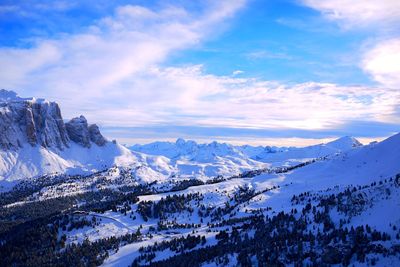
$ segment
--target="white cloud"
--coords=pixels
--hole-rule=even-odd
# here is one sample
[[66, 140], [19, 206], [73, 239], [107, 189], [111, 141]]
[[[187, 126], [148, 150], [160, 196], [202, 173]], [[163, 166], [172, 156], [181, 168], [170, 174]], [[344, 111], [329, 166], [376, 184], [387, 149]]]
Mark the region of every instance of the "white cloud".
[[362, 63], [362, 67], [365, 71], [371, 75], [373, 79], [380, 83], [384, 84], [385, 86], [393, 88], [400, 89], [400, 38], [393, 38], [395, 39], [386, 40], [379, 43], [371, 49], [365, 53], [363, 59]]
[[[204, 126], [265, 129], [300, 129], [311, 130], [334, 129], [354, 120], [393, 122], [395, 110], [399, 103], [400, 92], [396, 90], [373, 88], [358, 86], [340, 86], [332, 84], [314, 83], [295, 84], [291, 86], [278, 83], [246, 78], [242, 78], [205, 74], [200, 65], [183, 68], [155, 68], [141, 76], [137, 76], [130, 81], [133, 88], [138, 86], [142, 89], [129, 91], [124, 97], [133, 101], [128, 109], [126, 101], [122, 107], [115, 106], [103, 111], [96, 111], [96, 115], [107, 125], [132, 126], [138, 126], [156, 124], [169, 125]], [[114, 118], [118, 116], [118, 123]]]
[[371, 88], [359, 86], [348, 87], [331, 84], [311, 83], [285, 85], [275, 82], [229, 76], [218, 76], [205, 73], [202, 66], [172, 67], [162, 66], [171, 53], [195, 46], [216, 32], [226, 19], [234, 15], [246, 2], [239, 1], [214, 1], [200, 14], [194, 14], [182, 8], [170, 6], [158, 11], [138, 6], [124, 6], [117, 9], [114, 16], [105, 18], [81, 34], [67, 35], [57, 40], [40, 40], [34, 47], [23, 49], [0, 48], [0, 60], [5, 67], [0, 74], [1, 87], [15, 89], [25, 96], [43, 97], [61, 102], [65, 118], [76, 116], [78, 112], [87, 115], [89, 120], [112, 126], [136, 126], [160, 124], [260, 128], [328, 129], [336, 127], [352, 120], [391, 121], [400, 97], [398, 90]]
[[324, 14], [327, 18], [341, 22], [342, 22], [345, 27], [382, 26], [382, 24], [390, 24], [394, 27], [393, 23], [400, 21], [400, 1], [396, 0], [359, 0], [355, 1], [349, 0], [302, 0], [301, 2], [305, 5], [317, 10]]
[[210, 34], [219, 29], [219, 25], [232, 16], [246, 4], [244, 0], [212, 2], [204, 8], [202, 14], [193, 14], [180, 7], [168, 6], [163, 9], [156, 11], [140, 6], [124, 6], [117, 8], [115, 15], [103, 19], [80, 34], [68, 35], [58, 39], [38, 40], [34, 47], [25, 49], [11, 48], [0, 48], [0, 60], [5, 68], [0, 74], [1, 86], [7, 88], [18, 88], [21, 93], [40, 95], [57, 100], [62, 103], [71, 111], [78, 101], [85, 106], [92, 106], [98, 101], [103, 101], [108, 97], [120, 97], [132, 90], [141, 90], [140, 87], [132, 88], [127, 81], [142, 72], [146, 72], [153, 66], [163, 63], [171, 53], [197, 45]]
[[379, 1], [373, 0], [361, 0], [357, 1], [345, 0], [300, 0], [303, 4], [321, 12], [327, 18], [338, 22], [345, 28], [361, 29], [368, 30], [370, 34], [375, 35], [374, 39], [379, 41], [371, 41], [372, 37], [364, 43], [369, 43], [368, 47], [371, 47], [371, 42], [374, 42], [373, 46], [367, 52], [365, 48], [360, 52], [362, 60], [358, 64], [364, 71], [370, 75], [372, 79], [386, 87], [395, 88], [399, 89], [400, 85], [400, 68], [398, 62], [400, 62], [400, 40], [399, 36], [400, 14], [400, 1], [396, 0], [383, 0]]
[[232, 72], [232, 76], [236, 76], [240, 75], [244, 73], [244, 71], [240, 70], [236, 70]]

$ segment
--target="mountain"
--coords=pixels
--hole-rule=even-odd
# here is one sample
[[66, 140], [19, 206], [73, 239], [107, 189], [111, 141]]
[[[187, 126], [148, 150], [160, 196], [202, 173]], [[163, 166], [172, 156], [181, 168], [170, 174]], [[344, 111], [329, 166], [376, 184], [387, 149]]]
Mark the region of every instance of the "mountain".
[[238, 149], [230, 144], [214, 142], [207, 144], [199, 144], [193, 141], [180, 138], [173, 142], [156, 142], [144, 145], [135, 145], [129, 148], [133, 151], [143, 153], [150, 155], [157, 155], [165, 157], [169, 159], [169, 164], [176, 169], [176, 173], [185, 176], [200, 177], [205, 178], [219, 175], [226, 176], [230, 176], [248, 170], [264, 168], [268, 166], [267, 164], [250, 159]]
[[358, 149], [348, 150], [333, 157], [326, 161], [317, 162], [300, 169], [287, 177], [297, 181], [304, 181], [309, 188], [315, 187], [324, 188], [337, 185], [347, 185], [361, 183], [369, 183], [378, 178], [390, 177], [400, 173], [400, 165], [397, 163], [400, 162], [400, 134], [396, 134], [380, 142], [360, 147]]
[[215, 142], [204, 144], [179, 139], [175, 142], [157, 142], [128, 149], [104, 138], [96, 125], [89, 124], [83, 115], [64, 123], [58, 104], [41, 99], [21, 98], [12, 92], [1, 90], [0, 113], [0, 171], [4, 190], [4, 179], [14, 185], [0, 193], [1, 216], [0, 231], [4, 242], [0, 242], [0, 256], [5, 265], [37, 266], [46, 265], [78, 265], [84, 261], [88, 265], [121, 266], [189, 266], [195, 264], [202, 266], [291, 266], [308, 264], [314, 266], [398, 266], [400, 253], [400, 215], [396, 211], [400, 205], [400, 133], [383, 141], [363, 146], [354, 138], [346, 136], [328, 143], [300, 148], [237, 146]]
[[[311, 151], [330, 147], [332, 151], [345, 150], [321, 159], [293, 166], [263, 169], [231, 177], [203, 181], [196, 179], [177, 179], [169, 174], [179, 170], [179, 159], [172, 160], [168, 157], [134, 153], [143, 165], [130, 167], [115, 167], [83, 177], [47, 176], [33, 180], [23, 181], [8, 192], [0, 195], [3, 211], [1, 226], [8, 241], [0, 244], [0, 255], [5, 262], [36, 266], [45, 263], [57, 265], [85, 260], [89, 263], [106, 266], [189, 266], [195, 263], [200, 266], [289, 266], [309, 264], [315, 266], [398, 266], [400, 253], [400, 214], [396, 211], [400, 205], [400, 133], [380, 142], [361, 146], [352, 138], [346, 137], [324, 145], [312, 146]], [[25, 256], [9, 252], [16, 248], [22, 248]], [[53, 244], [61, 250], [45, 250], [47, 244]], [[43, 242], [38, 242], [28, 236], [37, 236]], [[47, 234], [49, 228], [59, 235]], [[179, 140], [178, 145], [186, 147], [185, 142]]]
[[320, 144], [304, 147], [293, 147], [282, 149], [278, 152], [274, 153], [271, 153], [267, 151], [256, 155], [253, 159], [263, 162], [270, 163], [275, 166], [290, 165], [294, 165], [308, 160], [317, 158], [321, 158], [343, 152], [349, 150], [355, 149], [361, 147], [362, 145], [358, 140], [352, 137], [346, 136], [325, 144]]
[[274, 166], [291, 165], [300, 163], [312, 159], [319, 158], [362, 146], [358, 140], [352, 137], [346, 136], [327, 143], [304, 147], [291, 147], [251, 146], [250, 145], [236, 146], [224, 143], [213, 142], [208, 144], [200, 144], [190, 140], [186, 141], [180, 138], [175, 143], [171, 142], [155, 142], [143, 145], [135, 145], [130, 147], [131, 150], [151, 155], [162, 155], [174, 161], [179, 160], [189, 162], [208, 163], [217, 161], [222, 158], [235, 159], [251, 163], [258, 162], [271, 164]]
[[[276, 173], [262, 173], [253, 177], [239, 178], [219, 183], [214, 186], [202, 185], [179, 192], [189, 197], [193, 194], [201, 194], [196, 200], [199, 204], [194, 201], [178, 213], [171, 210], [168, 218], [159, 220], [166, 223], [170, 220], [177, 220], [176, 226], [187, 222], [200, 223], [201, 227], [193, 229], [206, 237], [206, 242], [193, 250], [189, 249], [182, 253], [173, 253], [173, 243], [157, 250], [156, 239], [148, 248], [156, 255], [150, 259], [142, 260], [146, 254], [139, 250], [140, 245], [135, 244], [123, 246], [119, 251], [106, 260], [105, 266], [115, 266], [126, 265], [136, 260], [140, 263], [156, 262], [161, 266], [190, 263], [195, 259], [205, 266], [219, 266], [214, 262], [223, 262], [221, 266], [254, 265], [263, 261], [266, 266], [271, 265], [271, 257], [258, 257], [268, 250], [272, 256], [276, 251], [276, 244], [282, 241], [283, 247], [278, 248], [277, 265], [290, 265], [295, 261], [314, 262], [318, 265], [341, 266], [385, 266], [398, 265], [400, 251], [395, 248], [400, 245], [399, 214], [391, 211], [397, 210], [400, 204], [400, 133], [381, 142], [363, 146], [352, 137], [344, 137], [324, 145], [318, 145], [307, 148], [311, 151], [331, 151], [346, 150], [319, 161], [290, 170]], [[140, 197], [142, 202], [151, 201], [154, 206], [164, 204], [165, 199], [178, 199], [174, 192]], [[213, 206], [218, 213], [223, 206], [226, 210], [218, 219], [191, 211], [202, 210], [203, 205], [208, 207], [206, 214], [210, 214]], [[212, 228], [219, 232], [216, 236], [207, 234]], [[110, 218], [117, 218], [117, 214], [109, 213]], [[182, 232], [176, 236], [182, 238], [186, 233]], [[292, 248], [294, 252], [287, 254], [288, 248]], [[342, 233], [344, 237], [339, 240], [338, 233]], [[214, 224], [207, 229], [208, 222]], [[127, 226], [133, 225], [126, 219]], [[384, 252], [392, 253], [389, 257]], [[348, 150], [349, 146], [357, 148]], [[163, 237], [168, 238], [167, 232]], [[364, 243], [361, 247], [358, 242]], [[209, 257], [203, 255], [214, 255]]]
[[81, 116], [64, 123], [59, 104], [42, 99], [30, 98], [21, 98], [14, 92], [1, 89], [0, 95], [0, 180], [12, 180], [32, 177], [49, 173], [62, 172], [74, 173], [79, 172], [90, 172], [111, 166], [115, 164], [127, 164], [135, 162], [136, 158], [125, 148], [117, 143], [106, 140], [100, 132], [99, 127], [95, 124], [88, 124], [85, 117]]
[[217, 157], [221, 157], [230, 156], [242, 158], [246, 157], [243, 153], [231, 145], [224, 143], [213, 142], [208, 144], [199, 144], [194, 141], [190, 140], [186, 141], [182, 138], [178, 138], [175, 143], [171, 142], [154, 142], [149, 144], [141, 145], [135, 145], [129, 148], [132, 150], [152, 155], [161, 155], [169, 158], [175, 160], [181, 159], [185, 159], [191, 161], [204, 162], [208, 162], [213, 159]]

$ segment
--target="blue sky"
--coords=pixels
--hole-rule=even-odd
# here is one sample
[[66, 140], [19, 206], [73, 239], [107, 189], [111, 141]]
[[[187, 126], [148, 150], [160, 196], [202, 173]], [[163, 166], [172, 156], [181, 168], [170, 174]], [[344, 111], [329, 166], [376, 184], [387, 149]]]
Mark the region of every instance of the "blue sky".
[[272, 1], [262, 0], [192, 1], [90, 1], [2, 1], [0, 5], [0, 59], [4, 68], [0, 73], [0, 87], [16, 91], [22, 96], [44, 97], [60, 103], [65, 119], [83, 114], [92, 122], [98, 123], [107, 136], [128, 144], [158, 140], [171, 140], [181, 137], [203, 141], [217, 140], [238, 143], [297, 145], [316, 143], [344, 135], [353, 135], [365, 141], [386, 137], [399, 131], [400, 41], [400, 5], [398, 1], [348, 0], [288, 0]]

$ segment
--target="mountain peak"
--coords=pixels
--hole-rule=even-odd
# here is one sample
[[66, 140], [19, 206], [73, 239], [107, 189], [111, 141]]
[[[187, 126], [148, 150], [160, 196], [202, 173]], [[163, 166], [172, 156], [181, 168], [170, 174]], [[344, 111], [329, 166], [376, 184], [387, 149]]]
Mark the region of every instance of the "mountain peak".
[[182, 138], [178, 138], [175, 143], [176, 143], [176, 145], [180, 146], [185, 144], [187, 142]]
[[72, 118], [69, 122], [65, 123], [66, 129], [69, 136], [71, 140], [85, 147], [91, 148], [91, 141], [99, 146], [103, 146], [107, 141], [102, 135], [97, 125], [95, 124], [88, 125], [87, 119], [82, 115], [78, 116], [80, 117]]
[[0, 89], [0, 101], [4, 102], [14, 100], [20, 99], [17, 94], [16, 92], [3, 89]]
[[362, 143], [360, 142], [355, 138], [351, 136], [344, 136], [337, 139], [326, 144], [328, 146], [330, 146], [339, 149], [347, 148], [352, 147], [357, 147], [362, 146]]
[[46, 100], [41, 98], [28, 97], [24, 98], [25, 97], [20, 97], [15, 91], [3, 89], [0, 89], [0, 103], [19, 102], [33, 102], [37, 103], [42, 102], [46, 102]]

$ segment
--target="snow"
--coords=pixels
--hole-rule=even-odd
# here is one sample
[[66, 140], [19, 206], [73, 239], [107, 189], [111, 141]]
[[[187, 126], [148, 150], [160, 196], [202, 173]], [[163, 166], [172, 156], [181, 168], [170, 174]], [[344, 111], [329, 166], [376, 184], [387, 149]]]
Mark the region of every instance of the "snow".
[[[87, 121], [82, 115], [66, 124], [66, 130], [58, 124], [62, 118], [57, 104], [42, 99], [28, 98], [22, 98], [12, 91], [0, 90], [0, 103], [4, 113], [3, 124], [10, 130], [3, 133], [2, 141], [4, 148], [0, 150], [0, 187], [4, 190], [18, 180], [56, 173], [79, 174], [86, 174], [109, 168], [113, 166], [124, 166], [133, 168], [134, 176], [143, 183], [148, 183], [156, 181], [164, 182], [171, 178], [186, 179], [197, 179], [205, 181], [216, 176], [228, 177], [242, 173], [249, 170], [264, 169], [273, 166], [294, 165], [298, 163], [344, 151], [360, 145], [358, 141], [350, 137], [345, 137], [330, 143], [302, 148], [282, 148], [270, 147], [234, 146], [229, 144], [214, 142], [207, 144], [199, 144], [194, 141], [177, 139], [175, 143], [169, 142], [156, 142], [145, 145], [134, 145], [130, 150], [114, 142], [105, 142], [98, 143], [89, 136]], [[38, 103], [38, 110], [46, 110], [45, 114], [37, 113], [28, 126], [24, 124], [20, 125], [17, 119], [8, 121], [8, 116], [17, 117], [17, 110], [27, 113], [32, 112], [28, 107], [32, 106], [28, 102]], [[37, 120], [46, 121], [44, 129], [39, 130], [40, 126], [35, 124]], [[97, 128], [97, 134], [99, 138], [103, 138]]]
[[121, 145], [110, 142], [101, 147], [94, 144], [88, 149], [77, 144], [71, 143], [70, 148], [62, 150], [50, 148], [44, 148], [40, 146], [32, 146], [28, 145], [18, 150], [0, 150], [0, 180], [14, 181], [23, 178], [31, 178], [45, 174], [56, 173], [78, 174], [89, 173], [108, 168], [114, 165], [125, 166], [136, 163], [138, 158], [127, 149]]
[[[19, 101], [31, 101], [35, 102], [36, 100], [36, 99], [32, 97], [28, 98], [23, 98], [19, 97], [17, 93], [13, 91], [2, 89], [0, 89], [0, 103], [3, 102]], [[38, 99], [38, 101], [43, 101], [43, 99]]]
[[[305, 203], [293, 204], [291, 200], [292, 196], [307, 192], [320, 196], [341, 192], [347, 188], [358, 185], [367, 185], [373, 182], [393, 177], [400, 172], [400, 133], [378, 143], [373, 143], [364, 146], [353, 137], [345, 136], [329, 143], [297, 148], [258, 146], [234, 146], [229, 144], [215, 142], [204, 144], [179, 139], [175, 142], [156, 142], [145, 145], [135, 145], [129, 149], [114, 142], [106, 142], [103, 147], [92, 143], [87, 147], [71, 142], [63, 149], [38, 145], [22, 145], [21, 148], [0, 150], [0, 189], [7, 189], [20, 179], [33, 178], [49, 173], [86, 174], [104, 170], [98, 174], [75, 180], [63, 181], [43, 188], [26, 199], [9, 205], [21, 205], [30, 201], [38, 201], [55, 197], [71, 195], [90, 190], [110, 189], [115, 190], [122, 186], [132, 186], [154, 183], [152, 188], [156, 189], [153, 194], [140, 196], [139, 201], [158, 201], [166, 196], [177, 195], [200, 194], [200, 200], [191, 200], [183, 205], [193, 208], [190, 212], [184, 209], [180, 213], [166, 214], [166, 222], [170, 219], [179, 224], [192, 223], [201, 225], [195, 228], [174, 229], [172, 233], [168, 231], [158, 231], [149, 235], [150, 227], [157, 227], [158, 219], [151, 218], [145, 221], [137, 211], [138, 203], [131, 205], [131, 209], [126, 216], [119, 212], [107, 211], [103, 214], [93, 213], [78, 216], [96, 217], [101, 222], [94, 227], [86, 227], [65, 232], [67, 236], [67, 243], [80, 243], [87, 238], [89, 241], [136, 232], [139, 226], [144, 238], [139, 242], [123, 246], [105, 261], [104, 266], [129, 266], [139, 254], [138, 248], [193, 233], [207, 237], [207, 246], [216, 244], [215, 234], [206, 225], [211, 222], [211, 216], [201, 219], [198, 212], [200, 204], [207, 208], [214, 208], [234, 205], [234, 209], [224, 215], [222, 219], [246, 217], [254, 210], [262, 210], [265, 214], [272, 215], [282, 211], [288, 212], [294, 208], [301, 210]], [[362, 191], [370, 202], [366, 208], [350, 218], [348, 226], [370, 225], [372, 228], [391, 233], [394, 240], [393, 225], [400, 228], [400, 217], [397, 211], [400, 207], [399, 188], [384, 184]], [[229, 179], [212, 184], [197, 185], [176, 192], [166, 192], [167, 188], [171, 189], [176, 181], [196, 178], [205, 181], [218, 175]], [[261, 170], [278, 166], [291, 166], [319, 158], [313, 163], [285, 172], [264, 171], [254, 177], [240, 178], [231, 176], [250, 170]], [[30, 98], [20, 98], [12, 91], [0, 90], [0, 106], [8, 113], [7, 103], [25, 101], [42, 102], [46, 100]], [[232, 197], [241, 188], [253, 189], [256, 194], [245, 202], [235, 203]], [[380, 266], [391, 266], [399, 262], [397, 258], [389, 257], [378, 261]], [[171, 249], [155, 253], [157, 261], [176, 254]], [[335, 224], [345, 217], [337, 210], [331, 210], [331, 216]], [[236, 263], [235, 256], [229, 255], [229, 262], [233, 267]], [[202, 266], [216, 266], [212, 261]], [[387, 190], [393, 190], [392, 194], [387, 195]]]
[[[201, 203], [207, 206], [223, 206], [230, 196], [238, 187], [247, 185], [257, 191], [279, 185], [279, 188], [258, 195], [246, 203], [239, 205], [239, 212], [235, 215], [238, 217], [246, 215], [249, 210], [272, 207], [271, 214], [281, 211], [290, 211], [293, 207], [291, 201], [291, 197], [307, 191], [323, 194], [338, 192], [351, 185], [367, 184], [382, 178], [388, 178], [400, 172], [400, 165], [396, 164], [400, 159], [400, 135], [396, 135], [380, 143], [355, 148], [346, 152], [286, 173], [276, 174], [264, 174], [251, 178], [242, 179], [238, 178], [216, 184], [191, 187], [185, 190], [177, 192], [140, 196], [141, 201], [148, 200], [157, 201], [168, 195], [175, 194], [186, 194], [199, 192], [205, 197]], [[390, 231], [389, 224], [399, 226], [400, 218], [396, 212], [388, 213], [388, 210], [398, 210], [400, 206], [398, 195], [393, 193], [391, 198], [380, 199], [378, 194], [372, 207], [352, 218], [349, 225], [355, 226], [368, 224], [375, 229], [383, 231]], [[138, 254], [137, 250], [139, 246], [135, 243], [123, 247], [105, 262], [104, 266], [122, 266], [129, 265]], [[396, 259], [382, 259], [379, 264], [386, 264], [396, 262]], [[183, 214], [175, 217], [179, 222], [189, 221]], [[335, 220], [339, 220], [340, 215], [331, 214]], [[203, 234], [207, 233], [201, 228], [197, 230]], [[203, 266], [214, 266], [212, 262]], [[197, 222], [195, 217], [189, 220]], [[331, 187], [331, 191], [324, 192]]]
[[[131, 210], [126, 216], [119, 212], [108, 211], [103, 214], [91, 213], [88, 217], [95, 216], [102, 220], [95, 228], [87, 227], [67, 233], [67, 242], [81, 242], [85, 239], [92, 241], [111, 236], [117, 236], [135, 232], [140, 225], [144, 240], [137, 243], [121, 246], [118, 252], [110, 252], [111, 256], [104, 262], [104, 266], [129, 266], [139, 254], [138, 248], [193, 233], [206, 236], [208, 245], [216, 244], [215, 232], [208, 231], [207, 223], [217, 223], [209, 217], [201, 218], [198, 213], [199, 204], [212, 208], [224, 207], [228, 201], [236, 207], [228, 214], [224, 215], [222, 219], [248, 217], [252, 211], [261, 209], [264, 214], [273, 215], [281, 211], [289, 212], [293, 208], [301, 210], [304, 204], [293, 205], [291, 197], [307, 191], [322, 196], [340, 192], [353, 185], [364, 185], [394, 176], [400, 172], [400, 133], [384, 141], [360, 147], [355, 140], [349, 137], [342, 138], [332, 143], [294, 150], [293, 148], [270, 154], [289, 154], [301, 157], [301, 151], [310, 153], [302, 158], [303, 162], [308, 156], [316, 157], [315, 151], [334, 151], [325, 158], [294, 170], [279, 173], [265, 172], [250, 178], [233, 178], [217, 183], [194, 186], [175, 192], [156, 193], [139, 197], [139, 201], [157, 201], [169, 195], [185, 195], [199, 193], [202, 197], [199, 203], [194, 200], [184, 204], [193, 208], [193, 212], [184, 211], [167, 215], [167, 219], [180, 224], [189, 223], [202, 224], [196, 228], [175, 229], [171, 231], [152, 232], [153, 238], [148, 236], [150, 227], [157, 227], [158, 219], [151, 218], [146, 222], [137, 211], [137, 204], [131, 205]], [[127, 185], [139, 182], [146, 183], [157, 182], [156, 186], [166, 186], [173, 181], [186, 178], [204, 176], [224, 170], [228, 173], [234, 167], [224, 166], [228, 159], [234, 164], [243, 166], [242, 159], [229, 155], [212, 156], [213, 162], [199, 162], [190, 160], [184, 157], [173, 159], [160, 155], [150, 155], [132, 151], [110, 142], [106, 147], [83, 148], [80, 146], [72, 147], [67, 151], [54, 153], [64, 159], [67, 164], [81, 164], [80, 168], [89, 171], [103, 164], [124, 164], [129, 168], [115, 167], [98, 175], [111, 183], [109, 187], [115, 189], [120, 185], [114, 182], [119, 179], [122, 172], [127, 170], [133, 175], [125, 180], [117, 181]], [[375, 229], [392, 233], [391, 225], [400, 226], [400, 218], [396, 212], [387, 212], [400, 209], [398, 194], [400, 189], [395, 188], [389, 199], [374, 186], [369, 196], [373, 201], [366, 210], [352, 217], [347, 226], [355, 226], [368, 224]], [[42, 189], [40, 199], [58, 195], [58, 190], [83, 191], [96, 178], [85, 178], [85, 180], [70, 184], [60, 184]], [[245, 187], [255, 190], [258, 194], [249, 200], [236, 205], [231, 198], [239, 189]], [[155, 253], [157, 260], [174, 255], [174, 251], [166, 250]], [[345, 216], [332, 209], [331, 214], [335, 224]], [[235, 258], [230, 256], [230, 263], [235, 264]], [[203, 264], [205, 266], [214, 266], [212, 262]], [[390, 259], [383, 259], [381, 263], [388, 263]], [[220, 168], [215, 164], [221, 162]], [[200, 155], [205, 152], [195, 152]], [[215, 231], [222, 230], [214, 227]], [[181, 139], [178, 143], [184, 143]]]

